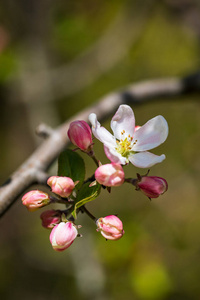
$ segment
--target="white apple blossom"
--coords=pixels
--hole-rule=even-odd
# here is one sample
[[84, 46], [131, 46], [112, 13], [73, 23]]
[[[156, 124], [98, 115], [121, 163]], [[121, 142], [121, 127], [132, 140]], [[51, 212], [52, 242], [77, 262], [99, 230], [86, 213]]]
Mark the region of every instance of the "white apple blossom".
[[95, 137], [101, 141], [104, 145], [105, 154], [111, 162], [124, 165], [130, 162], [137, 167], [144, 168], [148, 168], [154, 165], [154, 164], [162, 162], [165, 158], [164, 154], [159, 156], [146, 151], [157, 147], [165, 141], [168, 135], [168, 126], [167, 122], [163, 116], [156, 116], [140, 127], [135, 128], [135, 119], [134, 114], [130, 106], [126, 105], [120, 105], [117, 111], [111, 121], [111, 128], [114, 136], [98, 123], [96, 114], [93, 113], [89, 115], [89, 119], [92, 125], [92, 130]]

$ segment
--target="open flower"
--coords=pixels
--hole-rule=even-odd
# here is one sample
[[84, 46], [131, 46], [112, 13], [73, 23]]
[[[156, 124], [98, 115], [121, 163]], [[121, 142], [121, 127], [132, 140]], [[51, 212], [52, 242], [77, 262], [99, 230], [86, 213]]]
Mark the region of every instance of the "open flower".
[[160, 116], [157, 116], [150, 120], [142, 126], [136, 129], [135, 126], [135, 119], [134, 114], [130, 106], [126, 105], [120, 105], [116, 113], [113, 117], [111, 121], [111, 128], [114, 135], [109, 132], [103, 127], [102, 128], [100, 124], [97, 120], [97, 116], [93, 113], [89, 115], [89, 119], [92, 125], [92, 130], [95, 137], [101, 141], [104, 145], [105, 154], [111, 162], [118, 163], [124, 165], [130, 162], [137, 167], [143, 168], [147, 168], [153, 166], [154, 164], [162, 162], [165, 158], [165, 155], [163, 154], [159, 156], [153, 154], [147, 151], [152, 149], [158, 146], [163, 143], [166, 139], [168, 135], [168, 125], [164, 117]]

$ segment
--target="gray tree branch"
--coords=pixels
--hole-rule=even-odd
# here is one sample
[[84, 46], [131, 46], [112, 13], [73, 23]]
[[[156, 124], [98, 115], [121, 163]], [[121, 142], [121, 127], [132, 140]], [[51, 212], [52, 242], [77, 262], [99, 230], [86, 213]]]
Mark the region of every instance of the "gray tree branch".
[[120, 91], [109, 94], [101, 99], [93, 105], [85, 109], [68, 120], [58, 128], [54, 130], [44, 126], [39, 127], [38, 132], [41, 135], [45, 136], [46, 138], [30, 157], [15, 171], [0, 189], [0, 215], [3, 215], [21, 194], [34, 183], [44, 183], [48, 177], [47, 170], [52, 163], [58, 156], [60, 152], [66, 148], [69, 142], [67, 132], [70, 123], [74, 120], [88, 120], [88, 115], [94, 111], [97, 115], [99, 120], [101, 121], [105, 119], [118, 108], [119, 105], [123, 103], [134, 104], [136, 103], [141, 104], [146, 101], [154, 99], [158, 99], [164, 97], [171, 97], [183, 95], [181, 94], [200, 92], [200, 73], [196, 73], [186, 78], [174, 78], [154, 80], [133, 84]]

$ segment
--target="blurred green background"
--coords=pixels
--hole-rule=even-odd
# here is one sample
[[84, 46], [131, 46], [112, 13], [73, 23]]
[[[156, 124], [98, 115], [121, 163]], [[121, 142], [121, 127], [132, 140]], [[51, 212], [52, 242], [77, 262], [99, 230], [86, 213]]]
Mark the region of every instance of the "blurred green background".
[[[165, 153], [167, 158], [164, 162], [151, 168], [151, 175], [161, 176], [167, 179], [169, 186], [169, 191], [159, 198], [151, 201], [128, 185], [113, 189], [111, 195], [103, 191], [98, 199], [86, 206], [97, 217], [116, 214], [124, 221], [125, 236], [117, 242], [107, 241], [97, 232], [93, 223], [84, 215], [80, 215], [77, 222], [83, 226], [80, 232], [84, 238], [77, 238], [71, 247], [62, 253], [53, 251], [49, 241], [49, 232], [41, 227], [39, 216], [44, 209], [33, 213], [28, 212], [22, 205], [19, 199], [0, 221], [0, 291], [1, 299], [52, 299], [137, 300], [173, 300], [200, 299], [199, 279], [200, 275], [200, 199], [200, 160], [199, 151], [200, 141], [199, 94], [166, 99], [159, 99], [133, 107], [137, 124], [141, 125], [155, 116], [161, 114], [167, 119], [170, 131], [167, 141], [153, 152], [157, 154]], [[0, 136], [1, 140], [0, 161], [0, 171], [1, 183], [28, 157], [41, 141], [35, 134], [35, 127], [43, 121], [54, 128], [73, 115], [108, 93], [135, 82], [156, 78], [175, 77], [182, 77], [198, 71], [200, 63], [200, 3], [196, 0], [129, 1], [81, 0], [72, 1], [58, 0], [25, 1], [3, 0], [0, 6]], [[97, 141], [95, 145], [96, 153], [103, 163], [108, 162], [103, 152], [102, 144]], [[126, 175], [134, 177], [136, 172], [145, 173], [131, 165], [125, 167]], [[96, 169], [86, 157], [86, 163], [90, 165], [89, 175]], [[51, 168], [50, 174], [56, 174], [56, 162]], [[109, 129], [109, 119], [104, 125]]]

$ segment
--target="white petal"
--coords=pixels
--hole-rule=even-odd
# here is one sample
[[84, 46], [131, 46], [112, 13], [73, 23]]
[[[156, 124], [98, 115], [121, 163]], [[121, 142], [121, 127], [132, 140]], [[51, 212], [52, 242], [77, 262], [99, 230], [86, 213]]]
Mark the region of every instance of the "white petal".
[[111, 128], [113, 131], [115, 138], [117, 138], [119, 141], [122, 137], [121, 132], [125, 131], [124, 135], [122, 136], [125, 138], [129, 136], [129, 134], [132, 138], [134, 133], [135, 127], [135, 119], [134, 114], [130, 106], [126, 105], [120, 105], [117, 111], [113, 117], [111, 121]]
[[106, 147], [108, 146], [104, 145], [104, 150], [107, 157], [110, 161], [114, 163], [118, 163], [124, 165], [126, 164], [126, 158], [121, 156], [115, 149], [116, 148], [110, 147]]
[[136, 144], [132, 147], [133, 152], [134, 151], [144, 151], [152, 149], [158, 146], [163, 143], [166, 139], [168, 135], [168, 126], [167, 122], [163, 116], [155, 116], [157, 117], [153, 118], [137, 130], [135, 132], [134, 137], [134, 141], [137, 140]]
[[109, 132], [103, 127], [100, 124], [97, 120], [97, 118], [96, 114], [93, 113], [89, 115], [89, 121], [91, 122], [92, 126], [92, 131], [95, 137], [101, 141], [102, 143], [106, 143], [109, 146], [115, 146], [116, 144], [116, 140], [113, 135]]
[[161, 162], [165, 159], [165, 155], [163, 154], [159, 156], [156, 155], [149, 152], [142, 152], [134, 154], [133, 154], [129, 156], [129, 161], [134, 165], [137, 167], [142, 168], [148, 168], [156, 164]]

